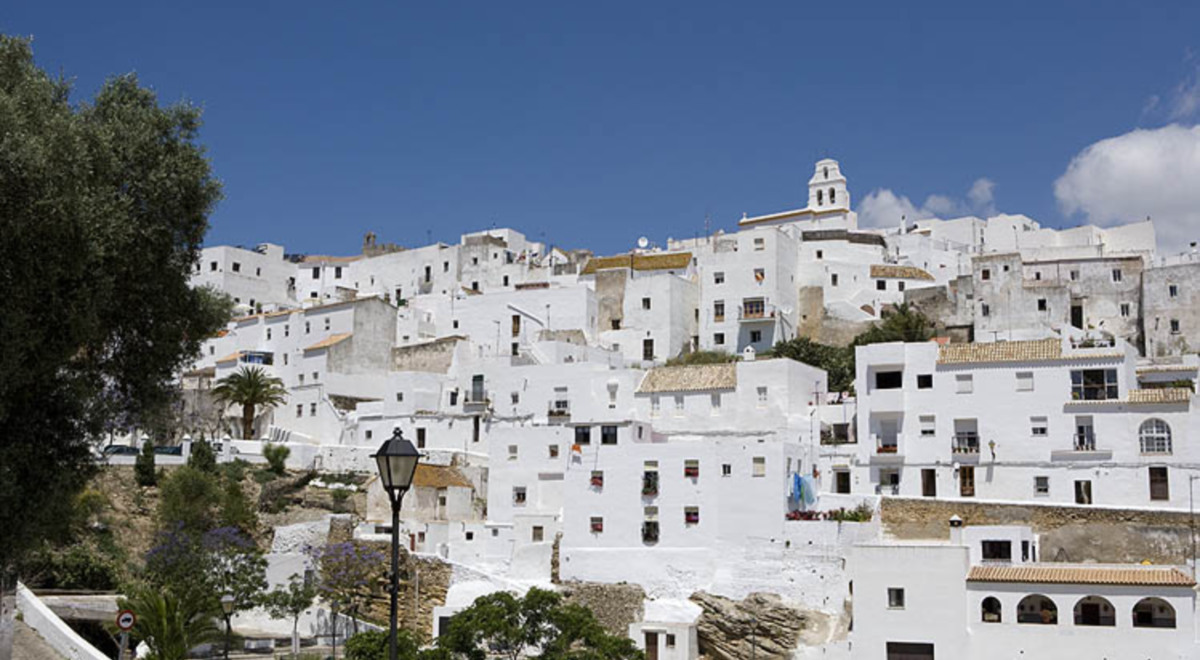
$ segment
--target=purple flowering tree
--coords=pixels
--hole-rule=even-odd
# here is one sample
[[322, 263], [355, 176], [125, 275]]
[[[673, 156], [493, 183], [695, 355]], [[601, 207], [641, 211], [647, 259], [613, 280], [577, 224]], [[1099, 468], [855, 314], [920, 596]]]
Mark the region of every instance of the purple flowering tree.
[[337, 608], [351, 616], [356, 633], [359, 608], [372, 596], [372, 584], [386, 563], [384, 554], [368, 545], [357, 541], [341, 542], [308, 549], [318, 573], [317, 593], [325, 601], [336, 604]]
[[146, 555], [147, 576], [153, 586], [169, 590], [184, 601], [206, 611], [219, 612], [221, 595], [230, 594], [234, 596], [235, 612], [253, 607], [266, 586], [266, 561], [253, 540], [235, 527], [221, 527], [199, 535], [188, 531], [180, 524], [159, 533], [158, 542]]

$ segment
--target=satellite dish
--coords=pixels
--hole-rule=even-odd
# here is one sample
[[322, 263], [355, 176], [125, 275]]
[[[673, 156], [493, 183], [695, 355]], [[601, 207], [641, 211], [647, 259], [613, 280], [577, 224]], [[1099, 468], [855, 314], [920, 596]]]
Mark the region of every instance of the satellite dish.
[[649, 245], [649, 241], [647, 237], [643, 236], [638, 238], [637, 243], [638, 247], [642, 249], [646, 249]]

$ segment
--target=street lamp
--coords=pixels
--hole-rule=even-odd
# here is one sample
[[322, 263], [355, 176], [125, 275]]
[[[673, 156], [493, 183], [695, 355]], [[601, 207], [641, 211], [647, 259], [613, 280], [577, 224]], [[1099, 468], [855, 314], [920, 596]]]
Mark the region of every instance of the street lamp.
[[221, 607], [224, 614], [225, 624], [225, 635], [224, 656], [225, 660], [229, 659], [231, 627], [229, 622], [234, 609], [235, 599], [233, 595], [227, 593], [220, 598]]
[[399, 554], [399, 514], [402, 498], [411, 486], [417, 465], [421, 455], [413, 445], [404, 438], [400, 429], [396, 428], [391, 438], [384, 442], [377, 453], [373, 455], [377, 463], [382, 487], [387, 494], [391, 505], [392, 519], [391, 576], [389, 654], [390, 660], [398, 660], [397, 638], [397, 617], [399, 576], [398, 572]]

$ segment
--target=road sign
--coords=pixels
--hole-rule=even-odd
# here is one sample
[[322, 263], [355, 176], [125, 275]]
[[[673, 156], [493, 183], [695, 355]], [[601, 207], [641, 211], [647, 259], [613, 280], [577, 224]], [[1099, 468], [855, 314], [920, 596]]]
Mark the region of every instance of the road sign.
[[129, 610], [122, 610], [117, 614], [116, 624], [119, 629], [123, 631], [128, 631], [132, 629], [136, 621], [136, 617], [133, 611]]

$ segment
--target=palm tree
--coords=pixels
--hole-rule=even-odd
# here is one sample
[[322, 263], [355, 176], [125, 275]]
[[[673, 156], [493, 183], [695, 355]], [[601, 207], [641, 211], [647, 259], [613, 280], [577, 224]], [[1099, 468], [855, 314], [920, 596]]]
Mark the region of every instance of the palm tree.
[[285, 402], [287, 392], [281, 379], [269, 375], [260, 367], [244, 368], [218, 381], [212, 391], [216, 400], [226, 405], [242, 405], [242, 439], [251, 439], [254, 429], [255, 407], [272, 408]]
[[128, 598], [121, 599], [120, 606], [138, 613], [132, 634], [150, 647], [150, 657], [154, 660], [184, 660], [191, 649], [201, 644], [217, 639], [220, 634], [213, 615], [194, 603], [189, 603], [174, 595], [169, 589], [161, 590], [148, 587], [132, 589]]

